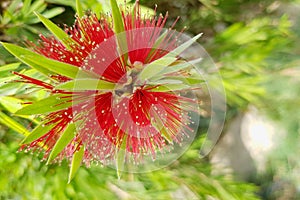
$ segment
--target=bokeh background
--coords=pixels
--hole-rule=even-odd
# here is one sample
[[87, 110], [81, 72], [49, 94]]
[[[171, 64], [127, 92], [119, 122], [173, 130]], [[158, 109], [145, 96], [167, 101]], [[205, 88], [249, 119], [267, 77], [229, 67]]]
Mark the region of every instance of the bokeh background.
[[[143, 7], [154, 8], [157, 4], [157, 14], [169, 12], [169, 26], [180, 16], [175, 28], [180, 31], [185, 28], [185, 33], [193, 35], [203, 32], [203, 36], [199, 41], [214, 60], [222, 77], [227, 99], [227, 112], [225, 125], [221, 136], [212, 152], [206, 157], [200, 159], [200, 150], [208, 125], [210, 113], [203, 113], [197, 138], [187, 152], [178, 160], [166, 168], [149, 173], [139, 174], [123, 174], [122, 179], [118, 180], [115, 170], [99, 166], [95, 164], [90, 168], [81, 167], [73, 181], [67, 184], [69, 165], [63, 162], [59, 165], [46, 165], [40, 162], [41, 156], [18, 151], [20, 141], [24, 138], [23, 133], [33, 128], [39, 121], [27, 116], [13, 116], [14, 112], [22, 107], [22, 103], [31, 100], [37, 100], [45, 95], [40, 92], [35, 94], [33, 88], [26, 88], [22, 83], [6, 84], [15, 78], [10, 72], [14, 70], [25, 72], [34, 76], [36, 72], [27, 66], [21, 64], [0, 45], [0, 199], [60, 199], [163, 199], [202, 199], [215, 200], [254, 199], [279, 200], [300, 199], [300, 85], [300, 0], [259, 1], [253, 0], [140, 0]], [[75, 12], [75, 0], [0, 0], [0, 40], [21, 45], [27, 40], [37, 41], [39, 33], [49, 34], [32, 12], [37, 11], [63, 27], [63, 24], [73, 25]], [[97, 13], [108, 12], [108, 2], [103, 0], [82, 0], [84, 8], [92, 10]]]

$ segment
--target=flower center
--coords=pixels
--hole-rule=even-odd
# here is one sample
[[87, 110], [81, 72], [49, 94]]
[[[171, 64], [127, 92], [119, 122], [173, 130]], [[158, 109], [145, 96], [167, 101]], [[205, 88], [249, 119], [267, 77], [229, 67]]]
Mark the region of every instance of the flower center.
[[119, 84], [117, 84], [115, 91], [114, 90], [116, 96], [121, 97], [126, 97], [132, 95], [138, 87], [140, 87], [141, 86], [137, 84], [137, 78], [140, 71], [135, 68], [132, 68], [120, 79]]

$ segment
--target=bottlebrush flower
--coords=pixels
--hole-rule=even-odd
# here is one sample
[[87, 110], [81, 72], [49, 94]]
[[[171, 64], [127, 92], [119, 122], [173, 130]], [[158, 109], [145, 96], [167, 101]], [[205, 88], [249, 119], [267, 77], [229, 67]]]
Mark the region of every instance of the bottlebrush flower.
[[173, 29], [164, 29], [168, 16], [150, 17], [142, 16], [137, 3], [133, 12], [118, 8], [115, 1], [111, 1], [112, 7], [112, 17], [103, 14], [99, 20], [95, 14], [77, 16], [74, 26], [68, 27], [63, 31], [41, 15], [37, 15], [54, 36], [47, 37], [42, 35], [38, 44], [28, 43], [35, 52], [10, 44], [3, 44], [8, 50], [22, 61], [45, 75], [49, 79], [44, 81], [16, 72], [22, 82], [33, 85], [49, 93], [48, 97], [25, 107], [15, 114], [44, 115], [41, 125], [34, 129], [30, 135], [25, 138], [21, 148], [27, 150], [44, 152], [44, 159], [51, 161], [60, 161], [65, 158], [75, 163], [82, 160], [84, 164], [89, 165], [91, 161], [99, 161], [103, 164], [109, 164], [116, 161], [118, 168], [126, 162], [140, 163], [146, 155], [155, 159], [158, 152], [169, 150], [172, 145], [182, 143], [187, 137], [191, 137], [195, 134], [190, 125], [198, 122], [191, 119], [190, 112], [199, 113], [198, 101], [193, 92], [202, 80], [197, 76], [190, 62], [185, 61], [180, 54], [198, 39], [200, 35], [181, 43], [177, 42], [180, 37]]

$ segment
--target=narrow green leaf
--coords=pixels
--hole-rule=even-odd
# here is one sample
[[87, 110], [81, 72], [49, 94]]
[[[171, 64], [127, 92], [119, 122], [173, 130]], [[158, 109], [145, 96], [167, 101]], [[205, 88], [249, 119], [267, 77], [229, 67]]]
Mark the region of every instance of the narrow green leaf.
[[161, 45], [163, 40], [168, 36], [169, 30], [165, 30], [167, 31], [163, 31], [165, 32], [161, 34], [155, 42], [153, 46], [146, 59], [148, 61], [152, 58], [153, 54], [156, 50], [160, 48], [160, 44]]
[[166, 129], [164, 124], [160, 117], [155, 110], [151, 110], [153, 111], [152, 113], [153, 119], [151, 119], [151, 123], [154, 128], [170, 143], [174, 142], [173, 141], [171, 136]]
[[139, 75], [139, 79], [141, 83], [142, 83], [149, 79], [155, 75], [158, 74], [169, 65], [176, 61], [178, 59], [175, 57], [165, 57], [165, 56], [161, 58], [157, 60], [156, 60], [149, 64], [144, 67], [144, 68]]
[[76, 11], [78, 15], [80, 18], [84, 16], [84, 13], [81, 2], [79, 1], [81, 0], [76, 0]]
[[75, 66], [65, 63], [50, 59], [26, 49], [13, 44], [7, 43], [2, 43], [4, 42], [0, 43], [12, 54], [14, 55], [20, 60], [26, 64], [34, 68], [42, 73], [46, 75], [52, 74], [53, 72], [70, 78], [76, 78], [79, 74], [88, 77], [94, 77], [96, 76], [79, 68], [79, 67]]
[[33, 0], [24, 0], [23, 7], [22, 5], [21, 13], [25, 16], [29, 14], [31, 2]]
[[120, 180], [121, 176], [121, 173], [124, 169], [126, 153], [127, 138], [127, 134], [126, 136], [125, 134], [122, 140], [122, 143], [119, 149], [117, 147], [116, 152], [116, 163], [117, 175]]
[[50, 32], [54, 34], [57, 38], [58, 39], [63, 43], [66, 48], [71, 49], [71, 45], [78, 44], [71, 38], [70, 38], [68, 34], [52, 22], [48, 19], [42, 15], [36, 12], [35, 13], [37, 16], [41, 21], [47, 28]]
[[15, 113], [18, 109], [21, 109], [22, 105], [21, 105], [23, 102], [23, 100], [13, 97], [7, 96], [0, 96], [0, 104], [2, 104], [2, 105], [5, 109], [11, 113]]
[[193, 44], [196, 40], [200, 38], [202, 34], [198, 34], [198, 35], [192, 38], [175, 49], [167, 54], [163, 57], [145, 66], [145, 67], [141, 73], [139, 75], [139, 79], [142, 83], [154, 76], [158, 74], [168, 66], [177, 60], [177, 57], [185, 50]]
[[84, 152], [84, 146], [81, 146], [81, 147], [78, 151], [74, 153], [72, 160], [69, 176], [68, 181], [69, 184], [71, 181], [75, 176], [75, 175], [79, 168], [83, 159], [84, 154], [85, 150]]
[[151, 90], [151, 91], [160, 92], [178, 91], [180, 90], [191, 89], [191, 86], [183, 84], [164, 84], [166, 85], [161, 85], [152, 89]]
[[21, 134], [25, 135], [29, 135], [29, 133], [27, 129], [25, 128], [20, 124], [12, 118], [8, 116], [2, 112], [0, 112], [0, 123], [1, 123], [6, 126]]
[[18, 115], [26, 115], [43, 114], [51, 112], [53, 112], [67, 108], [71, 106], [73, 102], [67, 102], [69, 99], [69, 101], [72, 99], [68, 98], [61, 98], [64, 96], [58, 95], [53, 95], [51, 96], [24, 107], [16, 112], [15, 114]]
[[123, 22], [123, 20], [120, 9], [119, 8], [118, 4], [116, 0], [110, 0], [111, 7], [112, 11], [112, 14], [114, 26], [114, 30], [116, 34], [119, 33], [124, 32], [125, 30]]
[[[50, 9], [44, 12], [43, 11], [43, 15], [44, 17], [49, 19], [54, 17], [64, 12], [66, 10], [62, 7], [56, 7], [51, 9]], [[39, 23], [40, 21], [39, 19], [35, 17], [35, 18], [32, 19], [26, 22], [28, 24], [32, 24]]]
[[51, 152], [48, 159], [47, 164], [49, 164], [64, 148], [71, 142], [74, 137], [74, 133], [76, 129], [75, 124], [69, 124], [66, 129], [62, 134], [56, 143]]
[[124, 55], [125, 61], [126, 63], [128, 59], [128, 49], [126, 35], [124, 32], [125, 30], [122, 16], [118, 4], [116, 0], [110, 0], [111, 7], [112, 11], [113, 23], [114, 30], [116, 34], [117, 43], [119, 47], [121, 56], [122, 55]]
[[54, 126], [55, 125], [49, 125], [45, 126], [42, 122], [42, 124], [38, 125], [32, 132], [28, 134], [26, 138], [20, 143], [23, 144], [28, 144], [32, 142], [41, 137], [50, 131]]
[[89, 90], [112, 90], [115, 88], [115, 84], [113, 83], [102, 80], [96, 79], [74, 79], [76, 80], [69, 81], [65, 83], [63, 83], [57, 86], [56, 89], [60, 89], [72, 91]]
[[11, 71], [15, 70], [19, 67], [21, 63], [11, 63], [13, 64], [8, 64], [0, 67], [0, 72]]
[[176, 72], [178, 72], [187, 68], [191, 67], [196, 64], [201, 62], [202, 60], [202, 58], [198, 58], [200, 59], [191, 60], [193, 61], [187, 61], [189, 62], [184, 61], [184, 63], [180, 63], [175, 65], [171, 65], [171, 66], [165, 68], [161, 73], [165, 75], [168, 74]]
[[31, 13], [38, 10], [42, 11], [47, 7], [45, 7], [46, 5], [44, 1], [45, 0], [36, 0], [30, 7], [29, 13]]
[[201, 33], [199, 34], [185, 42], [175, 49], [167, 54], [167, 55], [164, 56], [166, 57], [176, 57], [188, 48], [195, 42], [204, 34]]

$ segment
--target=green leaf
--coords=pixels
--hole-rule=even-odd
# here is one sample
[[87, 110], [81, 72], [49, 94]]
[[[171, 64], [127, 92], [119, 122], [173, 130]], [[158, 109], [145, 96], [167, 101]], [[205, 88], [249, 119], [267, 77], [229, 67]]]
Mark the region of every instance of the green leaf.
[[[24, 103], [24, 101], [20, 99], [14, 97], [6, 96], [0, 96], [0, 102], [2, 105], [7, 111], [11, 113], [15, 113], [18, 110], [22, 108], [22, 103]], [[23, 115], [19, 115], [17, 116], [26, 119], [28, 119], [35, 124], [39, 124], [41, 122], [34, 117], [34, 116]]]
[[[71, 106], [73, 102], [71, 100], [73, 99], [69, 98], [63, 98], [63, 96], [59, 95], [53, 95], [51, 96], [24, 107], [16, 112], [15, 114], [18, 115], [26, 115], [43, 114], [51, 112], [53, 112], [67, 108]], [[71, 102], [66, 102], [69, 101]]]
[[84, 13], [81, 2], [79, 1], [81, 0], [76, 0], [76, 11], [78, 15], [80, 18], [84, 16]]
[[117, 43], [119, 47], [121, 56], [122, 55], [124, 55], [125, 62], [127, 62], [128, 58], [128, 49], [126, 35], [124, 31], [125, 31], [123, 20], [118, 4], [116, 0], [110, 0], [110, 2], [112, 10], [113, 24], [114, 30], [116, 34]]
[[201, 62], [202, 60], [202, 58], [198, 58], [200, 59], [196, 59], [191, 61], [184, 61], [184, 63], [180, 63], [175, 65], [172, 65], [164, 69], [161, 73], [165, 75], [168, 74], [176, 72], [178, 72], [187, 68], [192, 67], [196, 64]]
[[15, 70], [19, 67], [21, 63], [11, 63], [13, 64], [8, 64], [0, 67], [0, 72], [12, 71]]
[[85, 150], [84, 152], [84, 146], [81, 146], [79, 150], [74, 153], [72, 160], [69, 176], [68, 181], [69, 184], [71, 181], [75, 176], [75, 175], [79, 168], [83, 159], [84, 154]]
[[114, 26], [114, 30], [116, 34], [119, 33], [121, 33], [125, 31], [124, 24], [123, 25], [123, 20], [120, 9], [119, 8], [118, 4], [116, 0], [110, 0], [111, 7], [112, 11], [113, 22]]
[[32, 142], [41, 137], [50, 131], [55, 125], [56, 124], [47, 125], [46, 127], [43, 123], [39, 125], [32, 131], [32, 132], [28, 134], [26, 138], [20, 143], [23, 144], [28, 144]]
[[198, 35], [190, 39], [178, 47], [161, 58], [152, 62], [144, 67], [144, 68], [139, 75], [139, 79], [141, 83], [142, 83], [154, 76], [158, 74], [168, 66], [177, 60], [177, 57], [185, 50], [193, 44], [196, 40], [200, 38], [202, 34], [198, 34]]
[[158, 37], [153, 46], [146, 59], [147, 62], [148, 60], [147, 64], [149, 61], [149, 59], [150, 61], [152, 57], [156, 50], [160, 48], [161, 45], [163, 40], [168, 36], [169, 30], [164, 31], [159, 37]]
[[16, 98], [8, 96], [0, 96], [0, 104], [2, 104], [2, 105], [5, 109], [11, 113], [15, 113], [16, 111], [22, 107], [23, 100]]
[[30, 7], [29, 13], [31, 13], [38, 10], [41, 11], [42, 11], [47, 7], [45, 7], [46, 5], [44, 1], [45, 0], [36, 0], [38, 1], [34, 1], [34, 2]]
[[160, 117], [155, 110], [151, 110], [154, 112], [150, 112], [153, 114], [153, 119], [151, 119], [151, 123], [154, 128], [170, 143], [173, 143], [172, 137], [171, 136], [166, 129], [164, 124]]
[[185, 43], [182, 44], [178, 47], [172, 51], [170, 52], [166, 55], [163, 57], [175, 57], [182, 53], [184, 51], [188, 48], [202, 36], [202, 33], [199, 34], [185, 42]]
[[25, 135], [29, 135], [29, 133], [27, 129], [25, 128], [20, 124], [12, 118], [8, 116], [2, 112], [0, 112], [0, 123], [1, 123], [6, 126], [21, 134]]
[[31, 2], [33, 0], [25, 0], [22, 7], [21, 12], [21, 13], [25, 16], [29, 14]]
[[44, 74], [48, 76], [50, 74], [55, 73], [71, 78], [76, 78], [79, 74], [88, 77], [94, 77], [96, 76], [79, 68], [79, 67], [75, 66], [65, 63], [50, 59], [26, 49], [13, 44], [7, 43], [1, 43], [10, 53], [14, 55], [20, 60], [26, 64], [34, 68]]
[[52, 22], [48, 19], [42, 15], [36, 12], [34, 12], [41, 21], [47, 28], [50, 32], [54, 34], [57, 38], [58, 39], [63, 43], [66, 48], [71, 49], [71, 45], [78, 44], [71, 38], [70, 38], [68, 34]]
[[[43, 16], [46, 18], [52, 18], [64, 12], [66, 10], [62, 7], [55, 7], [57, 8], [50, 9], [44, 12], [43, 11]], [[38, 18], [34, 18], [34, 19], [29, 20], [31, 21], [27, 21], [27, 24], [34, 24], [40, 22]]]
[[66, 129], [62, 134], [56, 143], [51, 152], [48, 159], [47, 164], [49, 164], [64, 148], [71, 142], [74, 137], [74, 133], [76, 129], [75, 124], [69, 124]]
[[65, 83], [63, 83], [57, 86], [56, 89], [60, 89], [73, 91], [88, 90], [112, 90], [115, 88], [115, 84], [113, 83], [102, 80], [96, 79], [74, 79], [76, 80], [69, 81]]
[[149, 79], [157, 74], [158, 74], [169, 65], [176, 61], [178, 59], [175, 57], [165, 57], [165, 56], [161, 58], [152, 62], [144, 67], [144, 68], [139, 75], [139, 79], [141, 83], [142, 83]]
[[121, 176], [121, 171], [125, 170], [124, 169], [126, 153], [127, 138], [127, 134], [126, 136], [125, 134], [122, 140], [122, 143], [120, 147], [121, 148], [116, 148], [116, 165], [117, 175], [120, 180]]
[[160, 92], [178, 91], [179, 90], [191, 89], [191, 86], [183, 84], [164, 84], [166, 85], [161, 85], [152, 89], [151, 90], [151, 91]]

